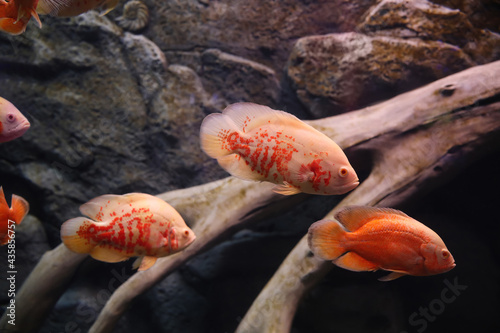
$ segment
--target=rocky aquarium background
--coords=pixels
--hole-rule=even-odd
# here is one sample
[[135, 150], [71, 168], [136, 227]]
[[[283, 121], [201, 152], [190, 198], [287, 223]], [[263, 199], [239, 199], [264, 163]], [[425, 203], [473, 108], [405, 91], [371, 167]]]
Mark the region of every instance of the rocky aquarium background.
[[[31, 129], [20, 139], [0, 145], [0, 183], [7, 194], [16, 193], [30, 201], [31, 213], [20, 225], [17, 236], [18, 287], [45, 251], [59, 244], [59, 226], [67, 219], [79, 215], [78, 206], [92, 198], [107, 193], [145, 192], [153, 194], [193, 186], [228, 176], [224, 171], [198, 148], [198, 130], [203, 118], [233, 102], [249, 101], [288, 111], [303, 119], [319, 118], [361, 108], [473, 66], [500, 60], [500, 1], [480, 1], [244, 1], [152, 1], [142, 1], [149, 8], [149, 23], [137, 33], [119, 27], [125, 1], [105, 17], [92, 12], [70, 19], [42, 16], [43, 30], [30, 23], [25, 34], [12, 37], [0, 33], [0, 95], [15, 104], [31, 122]], [[447, 274], [424, 278], [406, 277], [386, 284], [376, 280], [382, 273], [354, 273], [336, 268], [302, 300], [291, 332], [400, 332], [491, 331], [500, 328], [496, 315], [500, 309], [498, 223], [497, 210], [500, 161], [497, 144], [446, 185], [401, 208], [439, 233], [457, 260], [457, 267]], [[339, 201], [339, 197], [317, 197], [309, 200], [254, 227], [240, 232], [191, 261], [134, 302], [115, 332], [233, 332], [252, 302], [294, 245], [306, 232], [310, 224], [323, 217]], [[108, 264], [87, 259], [77, 272], [77, 276], [45, 322], [41, 332], [86, 332], [109, 296], [132, 273], [131, 262]], [[468, 289], [457, 291], [456, 298], [444, 303], [452, 294], [443, 291], [454, 281]], [[6, 292], [0, 292], [0, 303], [4, 310], [8, 300]], [[6, 263], [6, 250], [1, 250], [0, 268]], [[368, 173], [369, 166], [353, 164], [355, 168]], [[5, 278], [0, 279], [0, 291], [8, 289]], [[430, 308], [428, 318], [419, 312]]]

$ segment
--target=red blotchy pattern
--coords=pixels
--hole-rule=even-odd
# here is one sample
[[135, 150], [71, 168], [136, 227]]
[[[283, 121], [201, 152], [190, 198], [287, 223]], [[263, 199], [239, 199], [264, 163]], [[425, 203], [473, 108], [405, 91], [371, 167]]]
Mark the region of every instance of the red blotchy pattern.
[[[80, 237], [88, 240], [108, 248], [122, 252], [125, 256], [144, 255], [155, 255], [156, 247], [165, 245], [163, 244], [151, 244], [160, 237], [151, 237], [153, 232], [152, 227], [156, 225], [156, 229], [164, 238], [175, 237], [170, 221], [169, 223], [158, 222], [149, 208], [141, 207], [126, 211], [122, 209], [120, 214], [115, 211], [109, 213], [110, 222], [96, 223], [92, 224], [84, 223], [77, 232]], [[103, 207], [101, 207], [96, 220], [102, 222], [103, 217]], [[169, 242], [177, 244], [177, 239], [171, 240]]]
[[[301, 169], [309, 170], [314, 173], [312, 180], [311, 179], [313, 189], [317, 192], [320, 190], [320, 185], [323, 180], [326, 186], [330, 183], [331, 175], [330, 171], [326, 172], [327, 171], [323, 171], [323, 169], [319, 163], [323, 160], [321, 159], [315, 159], [310, 163], [306, 165], [302, 164]], [[322, 180], [322, 176], [327, 174], [328, 172], [328, 176], [323, 179]]]
[[[294, 153], [299, 151], [294, 146], [295, 138], [287, 135], [280, 131], [271, 134], [266, 128], [260, 128], [246, 137], [235, 131], [227, 130], [221, 130], [218, 135], [222, 143], [222, 149], [237, 154], [238, 158], [244, 158], [246, 164], [250, 166], [252, 171], [256, 172], [266, 178], [270, 178], [270, 174], [276, 182], [280, 174], [287, 182], [290, 177], [290, 172], [288, 168], [288, 163], [292, 158]], [[243, 132], [244, 132], [250, 120], [247, 116], [243, 126]], [[277, 172], [271, 173], [273, 166]]]

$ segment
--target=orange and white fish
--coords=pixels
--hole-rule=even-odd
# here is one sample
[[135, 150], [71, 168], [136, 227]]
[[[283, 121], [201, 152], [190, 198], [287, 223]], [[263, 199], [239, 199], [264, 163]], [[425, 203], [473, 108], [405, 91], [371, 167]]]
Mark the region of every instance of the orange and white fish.
[[39, 14], [48, 14], [53, 16], [64, 17], [70, 17], [77, 16], [90, 10], [97, 8], [102, 8], [103, 10], [102, 16], [104, 15], [113, 9], [117, 5], [120, 0], [39, 0], [36, 10]]
[[17, 35], [24, 32], [28, 23], [32, 16], [35, 18], [41, 29], [42, 24], [36, 10], [38, 0], [0, 0], [0, 31], [3, 31], [13, 35]]
[[13, 104], [6, 100], [0, 97], [0, 143], [10, 141], [20, 137], [30, 128], [30, 123]]
[[135, 256], [139, 257], [134, 264], [141, 271], [150, 268], [156, 261], [158, 257], [163, 257], [181, 251], [193, 242], [196, 237], [192, 230], [188, 227], [178, 212], [166, 202], [154, 196], [141, 193], [132, 193], [123, 195], [103, 195], [91, 200], [80, 207], [80, 212], [91, 218], [79, 217], [68, 220], [61, 226], [61, 238], [64, 244], [71, 250], [78, 253], [88, 253], [95, 259], [106, 262], [119, 262]]
[[394, 209], [357, 206], [343, 208], [335, 217], [338, 221], [328, 220], [323, 220], [313, 223], [309, 229], [308, 236], [308, 241], [311, 251], [318, 257], [325, 260], [333, 260], [334, 265], [353, 271], [375, 271], [379, 269], [387, 270], [393, 272], [378, 280], [385, 281], [392, 280], [404, 275], [424, 276], [444, 273], [455, 267], [454, 259], [442, 240], [434, 231], [400, 211]]
[[273, 190], [284, 195], [292, 195], [300, 192], [323, 195], [342, 194], [354, 189], [359, 183], [358, 177], [341, 148], [327, 136], [288, 113], [252, 103], [237, 103], [229, 106], [221, 113], [210, 114], [204, 120], [201, 126], [200, 135], [201, 148], [210, 156], [217, 159], [220, 166], [234, 176], [247, 180], [266, 181], [278, 184]]
[[9, 235], [9, 229], [12, 228], [9, 223], [9, 220], [14, 222], [16, 224], [20, 224], [29, 211], [29, 205], [27, 201], [21, 197], [14, 194], [12, 196], [11, 203], [11, 207], [8, 206], [2, 187], [0, 185], [0, 245], [4, 245], [8, 243], [10, 238]]

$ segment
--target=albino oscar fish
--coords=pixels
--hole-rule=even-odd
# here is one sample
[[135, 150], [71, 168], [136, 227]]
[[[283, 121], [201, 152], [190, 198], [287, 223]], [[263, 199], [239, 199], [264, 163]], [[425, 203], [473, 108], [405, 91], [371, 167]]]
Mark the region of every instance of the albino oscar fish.
[[91, 200], [80, 207], [80, 212], [88, 217], [77, 217], [64, 222], [61, 228], [61, 238], [64, 244], [71, 250], [78, 253], [88, 253], [95, 259], [106, 262], [118, 262], [126, 260], [131, 257], [139, 257], [134, 264], [134, 268], [139, 267], [140, 272], [153, 266], [158, 257], [164, 257], [183, 250], [195, 240], [196, 236], [176, 210], [166, 202], [154, 196], [141, 193], [131, 193], [123, 195], [103, 195]]
[[447, 272], [455, 267], [455, 260], [440, 237], [431, 229], [400, 211], [394, 209], [357, 206], [351, 206], [343, 209], [335, 215], [336, 220], [321, 220], [311, 225], [308, 234], [308, 243], [311, 250], [316, 256], [324, 260], [332, 260], [335, 265], [353, 271], [375, 271], [379, 269], [393, 272], [379, 280], [383, 281], [393, 280], [404, 275], [425, 276]]
[[232, 175], [245, 180], [266, 181], [277, 184], [272, 191], [285, 195], [292, 195], [300, 192], [323, 195], [343, 194], [355, 188], [359, 183], [358, 177], [341, 148], [327, 136], [288, 113], [252, 103], [237, 103], [229, 106], [221, 113], [210, 114], [203, 120], [200, 131], [200, 141], [202, 150], [211, 157], [217, 159], [220, 166]]
[[30, 128], [30, 123], [13, 104], [6, 100], [0, 97], [0, 143], [10, 141], [20, 137]]
[[9, 220], [14, 222], [16, 224], [20, 224], [29, 211], [29, 205], [27, 201], [21, 197], [14, 194], [12, 196], [11, 203], [11, 207], [8, 206], [2, 187], [0, 185], [0, 245], [4, 245], [8, 243], [10, 238], [9, 234], [9, 230], [14, 231], [12, 226], [9, 224]]

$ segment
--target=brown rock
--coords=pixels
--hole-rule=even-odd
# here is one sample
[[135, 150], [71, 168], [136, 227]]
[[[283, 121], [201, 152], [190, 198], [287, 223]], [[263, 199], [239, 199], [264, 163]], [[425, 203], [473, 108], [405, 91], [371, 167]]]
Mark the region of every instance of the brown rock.
[[369, 36], [357, 33], [343, 33], [306, 37], [298, 40], [291, 54], [288, 65], [288, 75], [299, 98], [316, 118], [359, 108], [364, 105], [376, 102], [475, 65], [473, 61], [457, 47], [445, 43], [432, 41], [410, 40], [380, 36]]
[[406, 1], [402, 0], [384, 0], [367, 11], [363, 20], [358, 27], [358, 31], [371, 35], [407, 38], [417, 38], [445, 42], [459, 47], [479, 64], [490, 62], [500, 58], [500, 35], [487, 30], [474, 27], [467, 15], [459, 10], [437, 5], [425, 0]]
[[[213, 94], [212, 102], [220, 109], [224, 108], [227, 104], [242, 101], [248, 101], [271, 106], [272, 107], [276, 106], [280, 91], [280, 85], [274, 70], [261, 64], [236, 56], [222, 52], [216, 49], [209, 49], [202, 54], [202, 75], [206, 84], [203, 85]], [[221, 99], [226, 100], [225, 105], [221, 105]]]

